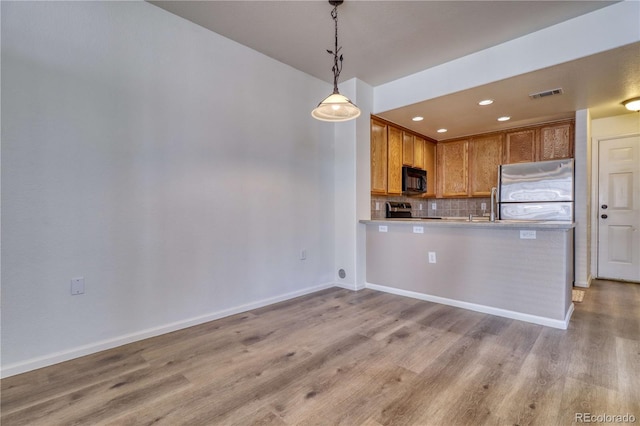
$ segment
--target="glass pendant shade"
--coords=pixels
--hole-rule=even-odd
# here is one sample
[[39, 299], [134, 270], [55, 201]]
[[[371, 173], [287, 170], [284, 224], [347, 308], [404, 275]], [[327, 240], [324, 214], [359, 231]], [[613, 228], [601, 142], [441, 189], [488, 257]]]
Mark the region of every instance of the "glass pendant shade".
[[346, 97], [338, 93], [333, 93], [326, 98], [312, 111], [311, 115], [315, 118], [322, 121], [337, 122], [347, 121], [358, 117], [361, 113], [358, 107], [354, 104]]

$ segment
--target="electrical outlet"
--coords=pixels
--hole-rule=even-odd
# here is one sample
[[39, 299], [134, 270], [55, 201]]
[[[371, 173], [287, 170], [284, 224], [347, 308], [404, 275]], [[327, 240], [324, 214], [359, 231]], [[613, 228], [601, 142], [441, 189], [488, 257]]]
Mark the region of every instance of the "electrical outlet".
[[379, 232], [386, 232], [388, 231], [388, 227], [385, 225], [379, 225]]
[[431, 209], [434, 210], [438, 209], [437, 208], [437, 205], [434, 201], [431, 205]]
[[378, 211], [380, 210], [380, 204], [381, 203], [377, 202], [375, 204], [375, 210]]
[[423, 234], [424, 232], [424, 228], [421, 226], [414, 226], [413, 229], [413, 233]]
[[434, 252], [428, 252], [428, 257], [429, 263], [436, 263], [436, 253]]
[[423, 209], [423, 205], [421, 202], [419, 205], [419, 210], [422, 211]]
[[486, 209], [486, 202], [482, 202], [481, 204], [481, 208], [484, 212]]
[[520, 230], [520, 239], [536, 239], [536, 231], [534, 230]]
[[71, 279], [71, 295], [79, 295], [84, 294], [85, 289], [85, 285], [84, 278], [82, 277], [77, 277], [79, 278], [75, 278]]

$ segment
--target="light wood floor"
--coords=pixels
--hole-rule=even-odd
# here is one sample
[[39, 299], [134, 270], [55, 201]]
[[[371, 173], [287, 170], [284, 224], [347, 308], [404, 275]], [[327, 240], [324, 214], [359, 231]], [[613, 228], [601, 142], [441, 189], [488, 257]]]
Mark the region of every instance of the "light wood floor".
[[632, 414], [640, 424], [640, 285], [599, 281], [587, 290], [583, 303], [578, 304], [568, 330], [564, 331], [368, 290], [357, 292], [332, 289], [2, 380], [2, 425], [145, 425], [150, 424], [187, 425], [314, 425], [566, 425], [575, 423], [576, 413], [619, 415]]

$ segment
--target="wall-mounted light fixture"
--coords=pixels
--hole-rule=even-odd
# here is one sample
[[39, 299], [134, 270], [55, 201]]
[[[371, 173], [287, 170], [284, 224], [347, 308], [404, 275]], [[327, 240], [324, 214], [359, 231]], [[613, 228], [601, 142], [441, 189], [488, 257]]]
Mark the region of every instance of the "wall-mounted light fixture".
[[343, 3], [343, 0], [329, 0], [329, 3], [334, 6], [331, 15], [335, 24], [335, 46], [333, 51], [327, 49], [327, 52], [334, 55], [334, 64], [332, 68], [334, 76], [334, 86], [333, 93], [327, 97], [312, 111], [311, 115], [318, 120], [333, 122], [338, 122], [347, 121], [356, 118], [361, 114], [360, 109], [347, 98], [339, 93], [337, 83], [342, 68], [343, 54], [337, 55], [342, 47], [338, 47], [338, 28], [337, 9], [339, 5]]
[[636, 97], [636, 98], [629, 99], [622, 102], [622, 103], [628, 110], [637, 112], [640, 111], [640, 97]]

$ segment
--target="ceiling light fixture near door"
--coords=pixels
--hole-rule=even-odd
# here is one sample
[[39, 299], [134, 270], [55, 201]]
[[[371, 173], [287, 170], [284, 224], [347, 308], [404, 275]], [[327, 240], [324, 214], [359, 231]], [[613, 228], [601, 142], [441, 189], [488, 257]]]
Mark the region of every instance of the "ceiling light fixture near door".
[[337, 83], [342, 68], [343, 54], [337, 55], [342, 48], [338, 46], [338, 22], [337, 9], [339, 5], [343, 3], [343, 0], [329, 0], [329, 3], [334, 6], [331, 15], [335, 24], [335, 46], [333, 51], [327, 49], [327, 52], [334, 55], [334, 64], [332, 68], [334, 76], [334, 86], [333, 93], [327, 97], [312, 111], [311, 115], [315, 118], [322, 121], [337, 122], [347, 121], [356, 118], [361, 114], [360, 109], [347, 98], [339, 93]]
[[629, 99], [621, 103], [630, 111], [639, 112], [640, 110], [640, 97]]
[[509, 116], [504, 116], [497, 118], [497, 121], [501, 121], [501, 122], [510, 120], [511, 117]]
[[439, 133], [446, 133], [448, 130], [445, 128], [441, 128], [436, 131]]
[[424, 119], [424, 117], [420, 116], [416, 116], [412, 118], [412, 121], [417, 122], [423, 121]]
[[490, 99], [486, 99], [478, 102], [478, 105], [483, 106], [491, 105], [494, 101], [495, 100]]

